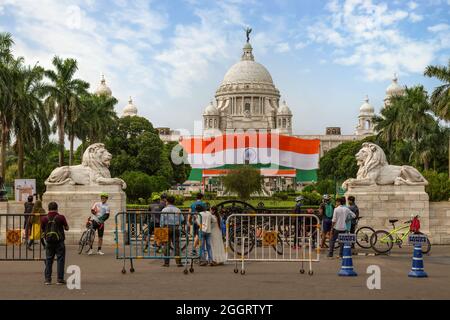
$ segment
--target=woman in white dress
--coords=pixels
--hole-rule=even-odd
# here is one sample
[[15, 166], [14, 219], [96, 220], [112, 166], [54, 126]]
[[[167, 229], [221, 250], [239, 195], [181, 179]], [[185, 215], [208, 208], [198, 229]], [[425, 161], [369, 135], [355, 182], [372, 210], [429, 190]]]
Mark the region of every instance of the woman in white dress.
[[212, 207], [211, 210], [212, 215], [211, 220], [211, 245], [213, 261], [213, 265], [224, 264], [227, 258], [225, 251], [222, 233], [221, 226], [221, 220], [216, 207]]

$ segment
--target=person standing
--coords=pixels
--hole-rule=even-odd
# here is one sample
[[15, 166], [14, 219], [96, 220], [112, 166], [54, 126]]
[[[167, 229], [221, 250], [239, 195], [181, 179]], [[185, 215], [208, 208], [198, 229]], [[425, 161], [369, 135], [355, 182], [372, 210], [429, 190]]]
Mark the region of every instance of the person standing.
[[[180, 209], [175, 206], [175, 200], [174, 196], [167, 196], [167, 205], [162, 211], [160, 218], [160, 227], [165, 227], [169, 228], [168, 233], [169, 238], [166, 244], [165, 253], [166, 257], [170, 256], [170, 246], [172, 242], [174, 249], [174, 255], [179, 258], [175, 259], [178, 267], [182, 267], [184, 265], [181, 263], [180, 252], [180, 235], [181, 229], [180, 229], [184, 222], [184, 217], [182, 214]], [[170, 258], [165, 258], [163, 266], [168, 268], [170, 264]]]
[[40, 224], [41, 216], [46, 214], [45, 210], [42, 206], [42, 201], [40, 200], [36, 200], [32, 210], [32, 215], [29, 222], [31, 226], [31, 235], [28, 242], [27, 246], [28, 250], [33, 250], [32, 248], [34, 244], [34, 240], [42, 240], [40, 237], [41, 232], [40, 231]]
[[60, 285], [67, 283], [64, 279], [65, 267], [65, 231], [69, 230], [68, 224], [64, 215], [60, 215], [58, 212], [58, 206], [56, 202], [50, 202], [48, 206], [48, 214], [41, 218], [41, 230], [45, 244], [45, 251], [46, 255], [44, 276], [45, 274], [45, 285], [51, 285], [52, 281], [52, 268], [55, 255], [57, 260], [57, 284]]
[[[188, 216], [188, 223], [191, 229], [192, 235], [193, 233], [194, 242], [192, 255], [194, 256], [197, 255], [197, 249], [199, 245], [199, 226], [195, 220], [196, 220], [196, 218], [195, 214], [197, 214], [202, 211], [206, 211], [206, 205], [203, 201], [203, 194], [199, 192], [196, 196], [196, 200], [191, 204], [190, 209], [190, 213]], [[199, 204], [202, 208], [203, 209], [200, 211], [196, 211], [196, 209]]]
[[[212, 219], [212, 214], [199, 204], [195, 209], [201, 217], [201, 223], [198, 221], [196, 222], [201, 224], [202, 236], [202, 255], [201, 259], [200, 266], [205, 266], [209, 264], [212, 264], [213, 258], [211, 245]], [[207, 258], [205, 257], [207, 253]]]
[[[351, 220], [350, 232], [351, 234], [355, 234], [357, 223], [358, 225], [359, 213], [359, 209], [355, 202], [355, 197], [353, 196], [349, 196], [348, 199], [348, 206], [351, 211], [355, 214], [355, 218]], [[353, 243], [352, 242], [352, 246], [353, 250], [355, 248], [355, 244]]]
[[[166, 206], [167, 195], [155, 195], [152, 199], [153, 203], [149, 205], [149, 209], [150, 214], [147, 215], [144, 223], [147, 224], [148, 231], [144, 236], [145, 247], [144, 252], [147, 253], [148, 251], [148, 247], [149, 243], [148, 242], [155, 229], [160, 227], [160, 216], [162, 211]], [[162, 253], [161, 252], [159, 245], [155, 244], [155, 246], [158, 246], [158, 253]]]
[[[294, 242], [293, 249], [295, 249], [299, 248], [298, 243], [301, 236], [301, 230], [303, 221], [303, 217], [295, 217]], [[299, 196], [295, 198], [296, 203], [294, 211], [295, 214], [300, 214], [302, 213], [302, 209], [304, 197], [303, 196]]]
[[331, 197], [327, 194], [323, 195], [323, 200], [320, 206], [319, 211], [321, 215], [322, 219], [322, 235], [321, 248], [325, 248], [325, 243], [327, 235], [331, 240], [332, 223], [333, 213], [334, 207], [331, 201]]
[[24, 227], [25, 243], [26, 243], [28, 248], [28, 246], [32, 225], [31, 220], [31, 216], [33, 209], [34, 205], [33, 201], [34, 197], [30, 195], [27, 199], [27, 202], [24, 203]]
[[212, 207], [211, 210], [211, 251], [213, 259], [211, 265], [213, 266], [222, 264], [226, 261], [227, 257], [225, 251], [222, 232], [221, 227], [222, 223], [221, 222], [221, 218], [219, 213], [217, 207]]
[[[341, 233], [346, 233], [347, 229], [346, 225], [346, 221], [350, 220], [355, 218], [355, 214], [347, 207], [345, 205], [345, 199], [339, 198], [337, 201], [338, 206], [335, 208], [332, 219], [332, 234], [330, 240], [328, 257], [333, 257], [335, 243]], [[343, 250], [343, 246], [344, 245], [340, 244], [340, 252], [339, 256], [342, 257]]]
[[[98, 234], [98, 246], [97, 255], [103, 255], [105, 254], [101, 251], [105, 226], [105, 221], [109, 218], [110, 214], [110, 208], [107, 203], [109, 196], [107, 193], [101, 193], [100, 196], [101, 201], [94, 203], [91, 209], [91, 214], [90, 221], [93, 225], [94, 230], [97, 230]], [[93, 253], [92, 245], [87, 255], [92, 255]]]

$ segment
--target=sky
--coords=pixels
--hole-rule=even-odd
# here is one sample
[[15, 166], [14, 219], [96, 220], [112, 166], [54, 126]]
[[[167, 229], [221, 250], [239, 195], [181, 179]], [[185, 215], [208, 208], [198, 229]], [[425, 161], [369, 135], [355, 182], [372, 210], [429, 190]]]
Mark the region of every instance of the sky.
[[228, 69], [239, 60], [246, 40], [244, 29], [249, 26], [253, 29], [251, 40], [256, 61], [262, 63], [270, 72], [276, 86], [294, 114], [293, 127], [294, 134], [324, 134], [326, 126], [341, 126], [343, 134], [354, 134], [359, 109], [367, 94], [377, 113], [381, 109], [386, 90], [395, 72], [399, 74], [400, 84], [410, 86], [422, 84], [430, 93], [440, 82], [423, 77], [425, 66], [432, 64], [446, 65], [450, 58], [450, 0], [392, 0], [388, 1], [366, 0], [270, 0], [224, 0], [220, 1], [204, 0], [39, 0], [0, 0], [0, 32], [9, 31], [15, 40], [14, 52], [33, 66], [36, 62], [50, 69], [53, 55], [77, 59], [80, 68], [76, 76], [90, 82], [92, 92], [98, 87], [102, 72], [119, 103], [115, 110], [120, 114], [131, 96], [141, 115], [149, 119], [154, 126], [193, 131], [195, 121], [200, 121], [204, 108], [214, 99], [214, 95]]

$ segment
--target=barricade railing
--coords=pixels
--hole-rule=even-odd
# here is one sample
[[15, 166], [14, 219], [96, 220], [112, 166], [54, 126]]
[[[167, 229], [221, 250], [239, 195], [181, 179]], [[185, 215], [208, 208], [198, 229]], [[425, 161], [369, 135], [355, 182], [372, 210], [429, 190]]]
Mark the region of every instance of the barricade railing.
[[41, 225], [40, 223], [42, 215], [26, 214], [2, 214], [0, 217], [0, 261], [38, 261], [45, 260], [45, 249], [41, 237]]
[[226, 248], [227, 254], [227, 260], [235, 262], [235, 267], [234, 272], [238, 274], [238, 263], [241, 263], [241, 274], [245, 274], [245, 261], [268, 262], [301, 262], [300, 274], [305, 272], [304, 263], [308, 263], [309, 275], [313, 275], [312, 262], [320, 262], [320, 250], [319, 246], [320, 236], [320, 220], [316, 215], [308, 214], [261, 214], [234, 214], [229, 216], [227, 220]]
[[[125, 264], [128, 259], [130, 262], [130, 272], [134, 272], [133, 260], [138, 259], [143, 259], [164, 260], [164, 265], [168, 265], [173, 258], [178, 266], [184, 266], [184, 273], [194, 272], [194, 260], [201, 258], [202, 250], [201, 216], [196, 214], [180, 213], [144, 212], [129, 211], [115, 214], [115, 229], [116, 259], [123, 260], [123, 266], [122, 273], [126, 273]], [[198, 247], [195, 246], [194, 236], [198, 234]]]

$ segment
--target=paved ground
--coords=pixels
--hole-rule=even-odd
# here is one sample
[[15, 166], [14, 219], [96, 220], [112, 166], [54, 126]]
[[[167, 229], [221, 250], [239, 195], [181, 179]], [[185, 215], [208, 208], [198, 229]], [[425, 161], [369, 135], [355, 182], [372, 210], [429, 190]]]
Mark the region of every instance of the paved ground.
[[[247, 275], [233, 274], [234, 264], [216, 267], [196, 267], [194, 274], [184, 275], [180, 267], [161, 268], [161, 261], [140, 260], [135, 263], [136, 273], [121, 274], [122, 262], [115, 259], [112, 247], [105, 248], [106, 256], [78, 256], [75, 247], [68, 247], [67, 265], [78, 265], [81, 269], [81, 290], [69, 290], [64, 286], [43, 286], [43, 262], [0, 262], [0, 299], [182, 299], [342, 299], [450, 299], [450, 246], [433, 246], [431, 255], [425, 257], [425, 268], [430, 278], [419, 279], [407, 277], [411, 264], [411, 247], [395, 250], [391, 256], [356, 256], [353, 261], [359, 277], [351, 278], [337, 277], [340, 266], [340, 260], [334, 259], [330, 260], [322, 255], [322, 261], [314, 264], [314, 276], [301, 275], [297, 263], [247, 263]], [[366, 285], [367, 277], [366, 270], [369, 265], [378, 265], [381, 269], [381, 290], [369, 290]], [[5, 249], [0, 247], [0, 252]]]

